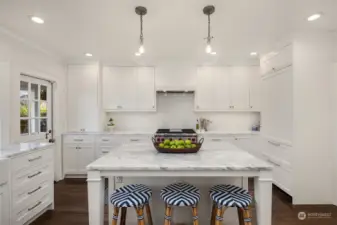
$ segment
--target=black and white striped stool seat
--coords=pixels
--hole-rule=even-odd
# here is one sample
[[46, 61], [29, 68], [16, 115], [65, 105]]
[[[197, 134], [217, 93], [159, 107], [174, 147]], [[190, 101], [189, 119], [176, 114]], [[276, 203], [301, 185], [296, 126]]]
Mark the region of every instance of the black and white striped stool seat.
[[142, 184], [130, 184], [132, 185], [127, 185], [122, 187], [118, 189], [112, 194], [110, 198], [111, 204], [112, 204], [116, 207], [128, 207], [139, 206], [149, 202], [150, 199], [152, 195], [152, 192], [150, 188]]
[[215, 185], [217, 186], [213, 186], [210, 190], [210, 196], [212, 200], [216, 203], [221, 206], [232, 207], [244, 208], [248, 206], [249, 206], [252, 201], [252, 198], [248, 191], [242, 188], [232, 185]]
[[166, 186], [164, 189], [162, 189], [160, 194], [162, 198], [167, 204], [175, 206], [190, 206], [194, 205], [198, 203], [200, 199], [200, 193], [199, 189], [198, 189], [192, 185], [184, 183], [177, 183]]

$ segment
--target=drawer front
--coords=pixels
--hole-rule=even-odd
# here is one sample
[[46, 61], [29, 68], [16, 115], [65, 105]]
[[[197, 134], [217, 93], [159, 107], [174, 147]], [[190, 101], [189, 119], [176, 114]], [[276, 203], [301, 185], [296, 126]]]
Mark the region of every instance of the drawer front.
[[25, 186], [12, 192], [12, 205], [13, 209], [16, 208], [20, 207], [21, 205], [25, 205], [30, 202], [32, 202], [35, 197], [36, 196], [41, 194], [42, 193], [52, 193], [52, 189], [53, 181], [47, 177], [47, 180], [45, 180], [41, 182], [35, 182]]
[[72, 144], [91, 144], [93, 145], [95, 141], [95, 136], [93, 135], [65, 135], [67, 136], [63, 136], [63, 143]]
[[114, 142], [118, 140], [118, 138], [117, 138], [112, 135], [106, 135], [102, 136], [98, 136], [96, 140], [97, 140], [97, 144], [100, 145], [110, 145]]
[[49, 161], [52, 161], [53, 157], [53, 149], [47, 149], [39, 151], [34, 151], [33, 153], [20, 156], [17, 157], [12, 159], [11, 164], [11, 172], [15, 174], [21, 171], [25, 171], [32, 167], [44, 164]]
[[12, 174], [12, 189], [16, 190], [31, 184], [32, 183], [37, 183], [41, 181], [49, 179], [53, 179], [54, 174], [53, 173], [53, 166], [52, 162], [47, 162], [46, 164], [39, 166], [28, 169], [30, 170], [21, 171], [20, 173]]
[[22, 204], [20, 208], [16, 208], [12, 210], [11, 221], [11, 225], [20, 225], [24, 224], [31, 219], [36, 215], [39, 213], [49, 205], [51, 204], [53, 200], [52, 193], [43, 193], [41, 192], [33, 198], [32, 197], [31, 201], [26, 203], [27, 204]]

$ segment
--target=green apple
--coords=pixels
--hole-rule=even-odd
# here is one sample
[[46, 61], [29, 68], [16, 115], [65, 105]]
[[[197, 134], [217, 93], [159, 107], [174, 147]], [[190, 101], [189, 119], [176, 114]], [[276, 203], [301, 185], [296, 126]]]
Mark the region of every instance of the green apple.
[[191, 140], [185, 140], [185, 144], [187, 145], [191, 145]]
[[162, 148], [166, 145], [164, 143], [160, 143], [159, 146], [160, 147]]
[[182, 145], [180, 145], [176, 148], [180, 149], [184, 149], [185, 147]]
[[185, 144], [184, 140], [180, 140], [179, 143], [179, 145], [184, 145]]
[[190, 145], [185, 145], [186, 148], [192, 148], [192, 146]]
[[171, 149], [176, 149], [177, 147], [175, 145], [171, 145]]
[[173, 145], [175, 145], [175, 143], [176, 142], [172, 141], [170, 143], [171, 147]]
[[175, 140], [175, 145], [177, 145], [177, 147], [180, 143], [180, 141], [179, 140]]
[[192, 148], [196, 148], [197, 147], [196, 144], [192, 144], [191, 146]]
[[169, 139], [165, 139], [167, 140], [164, 140], [164, 144], [166, 145], [170, 144], [170, 140]]
[[166, 145], [165, 144], [164, 148], [170, 148], [170, 146]]

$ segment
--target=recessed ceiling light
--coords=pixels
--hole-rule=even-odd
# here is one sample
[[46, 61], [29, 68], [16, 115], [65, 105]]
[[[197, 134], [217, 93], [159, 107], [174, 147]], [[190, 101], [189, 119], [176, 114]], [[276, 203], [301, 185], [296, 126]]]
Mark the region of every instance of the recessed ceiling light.
[[317, 13], [318, 14], [314, 14], [310, 16], [309, 16], [307, 20], [310, 21], [314, 21], [320, 18], [321, 16], [321, 14]]
[[90, 57], [92, 57], [94, 55], [90, 53], [85, 53], [85, 56]]
[[209, 53], [212, 55], [216, 55], [218, 53], [214, 52]]
[[43, 24], [44, 22], [44, 20], [42, 18], [34, 16], [32, 16], [30, 17], [32, 21], [39, 24]]
[[256, 52], [251, 52], [250, 55], [253, 56], [257, 56], [259, 54]]

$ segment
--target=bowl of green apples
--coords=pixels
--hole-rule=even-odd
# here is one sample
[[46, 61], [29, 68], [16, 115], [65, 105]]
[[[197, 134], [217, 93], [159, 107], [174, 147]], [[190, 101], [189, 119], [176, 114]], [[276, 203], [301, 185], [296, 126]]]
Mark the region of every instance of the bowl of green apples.
[[154, 146], [158, 152], [163, 153], [173, 153], [177, 154], [182, 153], [186, 154], [187, 153], [197, 153], [200, 149], [204, 140], [202, 137], [197, 143], [192, 143], [191, 140], [177, 140], [166, 139], [162, 142], [156, 142], [155, 138], [153, 137], [152, 139]]

